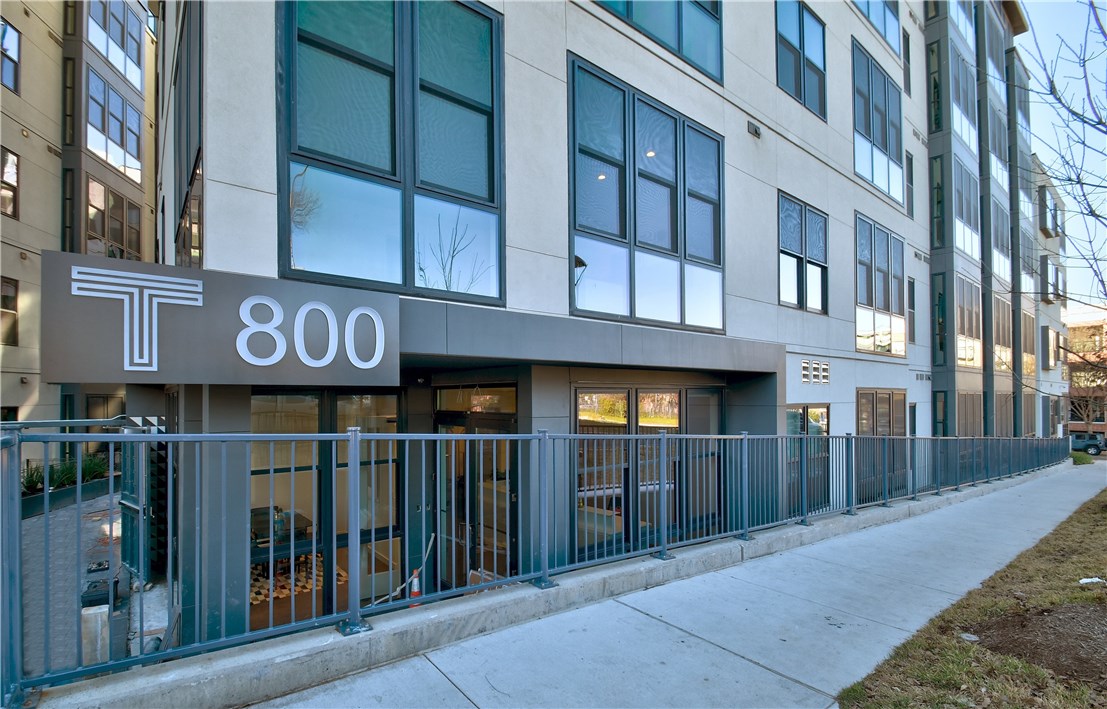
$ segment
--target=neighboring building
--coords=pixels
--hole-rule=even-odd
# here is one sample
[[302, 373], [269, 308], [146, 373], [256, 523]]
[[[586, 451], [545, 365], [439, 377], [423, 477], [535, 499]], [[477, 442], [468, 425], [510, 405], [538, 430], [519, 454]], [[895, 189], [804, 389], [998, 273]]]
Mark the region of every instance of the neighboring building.
[[[3, 51], [3, 213], [0, 269], [3, 275], [3, 338], [0, 389], [4, 420], [52, 420], [62, 418], [102, 418], [124, 413], [124, 386], [116, 381], [64, 384], [44, 381], [41, 376], [41, 257], [43, 252], [61, 250], [131, 260], [155, 260], [154, 203], [156, 44], [144, 4], [135, 2], [22, 2], [4, 2], [2, 35]], [[86, 323], [66, 333], [68, 356], [81, 357], [98, 324]]]
[[1102, 306], [1083, 305], [1069, 308], [1065, 314], [1065, 323], [1068, 333], [1067, 349], [1064, 353], [1070, 381], [1068, 422], [1069, 432], [1092, 432], [1107, 433], [1104, 417], [1107, 412], [1107, 311]]
[[1066, 352], [1069, 334], [1065, 324], [1064, 310], [1067, 304], [1065, 205], [1061, 194], [1044, 169], [1036, 154], [1031, 160], [1036, 196], [1034, 215], [1034, 223], [1039, 256], [1036, 299], [1036, 318], [1038, 337], [1038, 350], [1042, 355], [1033, 389], [1038, 401], [1038, 429], [1043, 436], [1061, 436], [1067, 418], [1069, 381]]

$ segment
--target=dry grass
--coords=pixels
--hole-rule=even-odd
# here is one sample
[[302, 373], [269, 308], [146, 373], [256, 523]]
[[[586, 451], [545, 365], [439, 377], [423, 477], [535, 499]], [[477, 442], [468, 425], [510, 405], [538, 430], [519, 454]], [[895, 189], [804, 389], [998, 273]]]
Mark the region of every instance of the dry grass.
[[[1107, 707], [1107, 584], [1079, 584], [1081, 578], [1096, 577], [1107, 578], [1107, 489], [1081, 507], [1058, 528], [937, 617], [896, 650], [866, 678], [842, 691], [838, 698], [842, 707], [886, 708], [899, 707]], [[961, 638], [964, 633], [979, 636], [979, 643]]]

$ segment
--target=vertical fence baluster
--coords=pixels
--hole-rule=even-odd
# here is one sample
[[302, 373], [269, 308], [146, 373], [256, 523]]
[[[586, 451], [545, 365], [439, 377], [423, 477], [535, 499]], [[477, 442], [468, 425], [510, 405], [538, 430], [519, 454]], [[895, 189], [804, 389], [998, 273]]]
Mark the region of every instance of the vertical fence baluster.
[[547, 460], [549, 453], [549, 435], [548, 430], [540, 429], [538, 441], [538, 479], [539, 493], [538, 497], [539, 511], [539, 547], [541, 570], [541, 575], [533, 584], [542, 589], [547, 589], [557, 585], [550, 579], [549, 570], [549, 547], [550, 531], [549, 498], [549, 474]]
[[846, 514], [851, 516], [856, 515], [856, 492], [855, 469], [855, 437], [851, 434], [847, 433], [845, 438], [846, 482], [846, 498], [847, 507]]
[[348, 437], [347, 448], [347, 498], [347, 566], [348, 584], [347, 617], [339, 626], [340, 631], [344, 636], [370, 630], [369, 624], [362, 620], [360, 610], [360, 587], [361, 583], [360, 550], [359, 477], [360, 465], [360, 427], [348, 427], [347, 432]]
[[18, 430], [3, 433], [6, 445], [3, 450], [3, 473], [0, 477], [0, 512], [5, 520], [16, 520], [15, 524], [9, 521], [0, 544], [0, 571], [4, 584], [3, 605], [0, 611], [0, 629], [5, 647], [0, 666], [0, 699], [5, 706], [17, 706], [21, 704], [21, 684], [23, 668], [22, 569], [22, 537], [20, 477], [21, 455], [21, 435]]

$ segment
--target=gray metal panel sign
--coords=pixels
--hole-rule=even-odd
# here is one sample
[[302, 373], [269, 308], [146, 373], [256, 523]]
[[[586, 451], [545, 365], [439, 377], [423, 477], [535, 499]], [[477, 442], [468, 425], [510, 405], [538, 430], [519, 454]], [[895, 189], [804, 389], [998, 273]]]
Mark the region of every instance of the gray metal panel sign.
[[399, 299], [397, 295], [294, 281], [173, 267], [57, 252], [42, 253], [42, 377], [52, 383], [246, 384], [344, 386], [397, 386], [399, 382]]

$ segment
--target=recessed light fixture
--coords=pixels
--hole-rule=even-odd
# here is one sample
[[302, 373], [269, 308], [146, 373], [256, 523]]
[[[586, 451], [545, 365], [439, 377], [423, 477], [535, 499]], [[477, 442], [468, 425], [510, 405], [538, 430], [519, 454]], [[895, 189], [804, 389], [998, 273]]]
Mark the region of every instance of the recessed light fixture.
[[656, 153], [652, 150], [648, 150], [645, 155], [650, 158], [655, 157]]
[[597, 179], [601, 181], [605, 180], [606, 179], [606, 175], [602, 173], [598, 175]]

